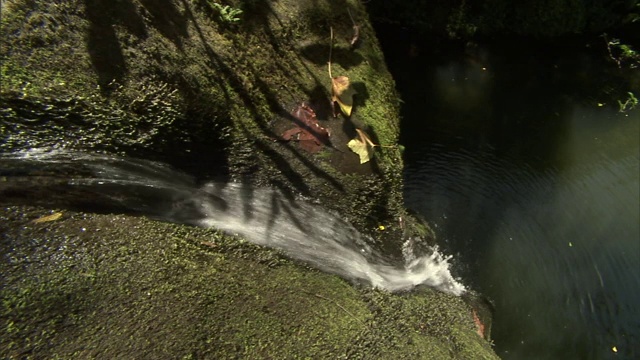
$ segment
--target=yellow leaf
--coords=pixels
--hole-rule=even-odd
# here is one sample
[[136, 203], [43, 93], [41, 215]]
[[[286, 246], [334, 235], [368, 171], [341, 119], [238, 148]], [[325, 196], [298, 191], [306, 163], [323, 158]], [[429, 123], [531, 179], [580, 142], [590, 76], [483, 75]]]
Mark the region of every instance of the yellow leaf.
[[362, 142], [358, 139], [352, 139], [347, 144], [350, 149], [355, 153], [359, 155], [361, 164], [368, 162], [371, 158], [373, 154], [371, 150], [367, 145], [367, 144]]
[[353, 95], [357, 93], [350, 85], [349, 77], [344, 76], [332, 77], [332, 101], [337, 102], [339, 105], [341, 110], [346, 116], [350, 116], [352, 111], [353, 105]]
[[53, 213], [53, 214], [41, 217], [32, 221], [34, 223], [40, 223], [53, 221], [57, 220], [62, 217], [62, 213], [60, 212], [56, 212], [58, 213]]
[[363, 164], [369, 161], [373, 156], [374, 152], [373, 152], [375, 145], [366, 134], [365, 132], [359, 129], [355, 129], [359, 136], [349, 141], [347, 145], [352, 151], [360, 156], [360, 163]]
[[349, 78], [346, 76], [338, 76], [332, 78], [332, 87], [333, 95], [335, 96], [339, 96], [349, 88], [350, 84]]

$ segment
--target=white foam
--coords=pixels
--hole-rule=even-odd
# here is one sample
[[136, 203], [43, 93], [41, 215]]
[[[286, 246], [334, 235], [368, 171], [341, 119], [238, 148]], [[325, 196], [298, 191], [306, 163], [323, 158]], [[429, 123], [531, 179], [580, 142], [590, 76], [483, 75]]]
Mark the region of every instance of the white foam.
[[40, 164], [50, 164], [63, 165], [67, 168], [89, 170], [93, 177], [70, 178], [68, 184], [82, 188], [84, 195], [88, 190], [115, 200], [118, 204], [163, 220], [221, 229], [232, 234], [240, 234], [250, 242], [278, 249], [293, 258], [304, 261], [317, 268], [350, 279], [365, 281], [373, 286], [393, 291], [408, 289], [420, 284], [424, 284], [455, 295], [461, 295], [466, 289], [451, 275], [449, 258], [442, 255], [437, 248], [428, 248], [427, 254], [418, 256], [413, 249], [414, 238], [403, 245], [404, 264], [389, 264], [385, 257], [373, 251], [368, 244], [372, 243], [371, 239], [360, 233], [339, 215], [307, 200], [286, 194], [279, 190], [268, 188], [255, 188], [243, 183], [211, 183], [197, 187], [193, 178], [161, 163], [102, 154], [72, 152], [61, 150], [33, 150], [10, 154], [0, 154], [0, 160], [36, 167]]

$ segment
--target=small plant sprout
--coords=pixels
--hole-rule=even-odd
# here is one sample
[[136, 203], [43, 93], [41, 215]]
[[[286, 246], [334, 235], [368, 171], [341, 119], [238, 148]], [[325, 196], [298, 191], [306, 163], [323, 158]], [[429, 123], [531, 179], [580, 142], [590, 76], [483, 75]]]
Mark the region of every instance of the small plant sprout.
[[619, 107], [619, 111], [621, 112], [625, 112], [633, 109], [637, 106], [639, 102], [632, 92], [628, 92], [628, 97], [624, 103], [620, 100], [618, 100]]
[[228, 5], [222, 5], [216, 2], [209, 0], [209, 4], [214, 10], [218, 11], [220, 20], [225, 23], [229, 23], [231, 24], [239, 22], [241, 19], [239, 16], [244, 12], [240, 9], [234, 8]]

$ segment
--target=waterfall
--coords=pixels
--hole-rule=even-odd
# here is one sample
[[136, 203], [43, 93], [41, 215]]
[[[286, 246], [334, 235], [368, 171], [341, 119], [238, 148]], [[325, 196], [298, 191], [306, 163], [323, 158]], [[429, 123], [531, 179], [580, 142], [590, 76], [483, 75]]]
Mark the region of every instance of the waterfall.
[[431, 248], [427, 255], [416, 256], [411, 245], [416, 239], [406, 242], [403, 250], [404, 264], [389, 264], [383, 256], [370, 248], [371, 239], [358, 231], [338, 214], [300, 197], [291, 195], [274, 188], [257, 188], [244, 183], [210, 183], [199, 184], [190, 176], [161, 163], [102, 154], [60, 151], [31, 150], [0, 155], [0, 168], [9, 173], [9, 179], [16, 174], [33, 173], [34, 169], [55, 172], [58, 185], [63, 187], [66, 197], [77, 191], [83, 195], [93, 194], [114, 206], [138, 212], [159, 220], [219, 229], [227, 233], [241, 236], [252, 243], [280, 250], [288, 256], [309, 264], [321, 270], [350, 280], [363, 281], [373, 286], [391, 291], [408, 289], [423, 284], [451, 294], [460, 295], [466, 290], [451, 274], [449, 258], [442, 255], [437, 248]]

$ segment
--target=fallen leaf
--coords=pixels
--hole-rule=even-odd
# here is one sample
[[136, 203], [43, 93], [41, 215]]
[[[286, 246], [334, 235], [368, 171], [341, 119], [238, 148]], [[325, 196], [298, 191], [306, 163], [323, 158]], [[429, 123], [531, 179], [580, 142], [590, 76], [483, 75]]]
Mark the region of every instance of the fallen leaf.
[[360, 159], [360, 163], [363, 164], [371, 160], [372, 154], [367, 145], [356, 138], [354, 138], [348, 142], [347, 146], [355, 153], [359, 155]]
[[58, 213], [53, 213], [53, 214], [41, 217], [32, 221], [32, 223], [41, 223], [53, 221], [57, 220], [62, 217], [62, 213], [60, 212], [56, 212]]
[[301, 148], [311, 153], [315, 153], [320, 151], [324, 144], [328, 143], [330, 134], [329, 134], [328, 130], [320, 126], [316, 117], [316, 115], [312, 108], [305, 104], [301, 104], [293, 111], [292, 115], [297, 119], [296, 126], [286, 131], [281, 135], [282, 139], [287, 141], [294, 140], [298, 141]]
[[474, 322], [476, 326], [476, 330], [479, 336], [483, 338], [485, 338], [485, 326], [481, 321], [475, 309], [473, 309], [472, 312]]
[[353, 96], [357, 92], [350, 86], [350, 82], [348, 76], [338, 76], [332, 78], [332, 101], [338, 103], [342, 112], [347, 116], [351, 116], [353, 105]]
[[374, 144], [370, 138], [369, 138], [365, 132], [361, 130], [356, 128], [356, 132], [357, 132], [362, 142], [365, 142], [373, 148], [374, 147], [379, 146], [375, 144]]
[[348, 142], [347, 146], [355, 153], [359, 155], [361, 164], [368, 162], [372, 158], [374, 154], [373, 150], [376, 145], [374, 144], [364, 132], [357, 128], [358, 137], [353, 139]]
[[341, 76], [333, 77], [331, 65], [332, 65], [333, 35], [333, 28], [330, 26], [330, 48], [328, 66], [328, 72], [332, 82], [332, 102], [334, 109], [334, 117], [338, 115], [335, 109], [335, 102], [339, 104], [341, 110], [347, 117], [351, 116], [353, 105], [353, 95], [357, 93], [350, 86], [350, 82], [348, 76]]
[[282, 134], [282, 138], [287, 141], [291, 140], [303, 130], [299, 127], [295, 127], [286, 131]]

